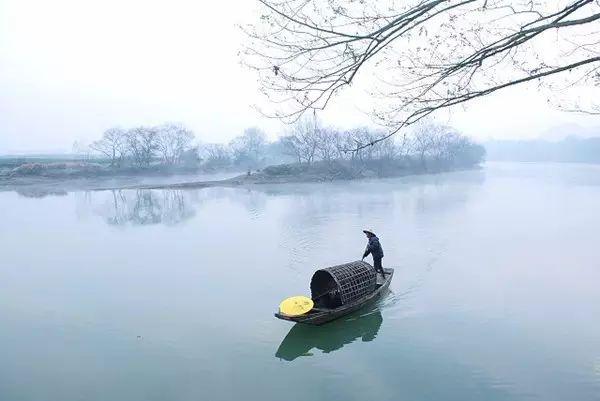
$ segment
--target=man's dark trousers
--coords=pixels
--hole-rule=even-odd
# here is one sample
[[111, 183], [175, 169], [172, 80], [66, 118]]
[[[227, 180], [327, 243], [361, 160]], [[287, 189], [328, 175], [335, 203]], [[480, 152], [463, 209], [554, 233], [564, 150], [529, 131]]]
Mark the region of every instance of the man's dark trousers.
[[375, 270], [383, 275], [385, 274], [382, 265], [382, 258], [373, 258], [374, 266]]

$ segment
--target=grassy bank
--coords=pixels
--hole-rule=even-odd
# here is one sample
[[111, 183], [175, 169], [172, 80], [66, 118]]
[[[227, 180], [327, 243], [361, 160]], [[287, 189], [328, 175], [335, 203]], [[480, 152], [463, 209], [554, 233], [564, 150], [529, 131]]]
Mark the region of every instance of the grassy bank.
[[175, 166], [155, 165], [143, 168], [135, 167], [112, 167], [106, 163], [93, 163], [82, 161], [61, 161], [25, 163], [9, 169], [7, 173], [0, 176], [0, 190], [14, 190], [35, 196], [65, 191], [136, 188], [201, 188], [215, 186], [231, 186], [265, 184], [279, 184], [299, 182], [323, 182], [380, 178], [437, 173], [478, 167], [479, 162], [459, 162], [436, 158], [421, 158], [405, 157], [396, 159], [346, 160], [318, 161], [311, 163], [297, 163], [268, 166], [262, 169], [249, 171], [231, 178], [217, 177], [202, 177], [198, 175], [208, 172], [196, 166]]
[[407, 157], [402, 159], [378, 160], [346, 160], [320, 161], [309, 164], [302, 164], [298, 163], [269, 166], [261, 170], [233, 178], [228, 181], [234, 182], [258, 184], [265, 183], [312, 182], [323, 182], [341, 180], [353, 180], [375, 178], [397, 177], [409, 175], [444, 172], [459, 169], [478, 167], [478, 163], [458, 163], [437, 159], [421, 160]]
[[[131, 165], [112, 166], [108, 160], [99, 159], [87, 160], [72, 158], [32, 157], [2, 157], [0, 161], [0, 179], [17, 181], [21, 178], [58, 179], [82, 179], [143, 176], [163, 176], [187, 174], [210, 173], [219, 172], [214, 169], [196, 164], [186, 164], [168, 165], [157, 163], [142, 167]], [[240, 171], [234, 169], [228, 171]]]

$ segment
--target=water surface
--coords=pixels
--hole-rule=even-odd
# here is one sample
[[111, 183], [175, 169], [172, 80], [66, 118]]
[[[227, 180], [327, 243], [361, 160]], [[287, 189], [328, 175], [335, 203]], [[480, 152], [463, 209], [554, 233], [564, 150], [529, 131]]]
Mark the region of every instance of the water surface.
[[[216, 188], [197, 190], [71, 192], [67, 195], [30, 198], [11, 192], [0, 192], [0, 400], [125, 400], [426, 400], [600, 400], [600, 237], [600, 167], [587, 165], [531, 164], [489, 164], [484, 170], [386, 180], [343, 183], [264, 186], [253, 189]], [[314, 269], [360, 258], [366, 241], [360, 230], [370, 226], [379, 234], [385, 251], [384, 266], [397, 268], [390, 292], [382, 302], [344, 320], [321, 327], [294, 326], [271, 316], [283, 297], [306, 293]]]

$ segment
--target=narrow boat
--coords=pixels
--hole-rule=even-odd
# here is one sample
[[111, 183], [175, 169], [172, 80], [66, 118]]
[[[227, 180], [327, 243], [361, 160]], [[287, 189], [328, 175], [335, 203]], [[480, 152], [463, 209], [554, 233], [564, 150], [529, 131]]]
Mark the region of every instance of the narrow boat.
[[311, 283], [311, 298], [315, 306], [309, 311], [303, 314], [295, 316], [286, 315], [280, 311], [275, 313], [275, 317], [284, 320], [300, 323], [315, 325], [321, 325], [349, 314], [377, 300], [387, 292], [394, 274], [394, 269], [384, 268], [385, 276], [377, 273], [371, 265], [363, 261], [357, 261], [349, 263], [318, 270], [313, 276]]

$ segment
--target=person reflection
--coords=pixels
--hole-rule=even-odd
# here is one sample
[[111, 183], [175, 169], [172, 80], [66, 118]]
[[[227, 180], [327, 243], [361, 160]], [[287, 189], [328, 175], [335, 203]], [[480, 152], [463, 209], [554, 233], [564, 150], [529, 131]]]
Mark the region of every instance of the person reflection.
[[341, 349], [344, 345], [349, 344], [361, 338], [363, 342], [368, 342], [375, 339], [381, 326], [383, 320], [381, 312], [377, 309], [360, 315], [355, 315], [345, 319], [337, 320], [322, 326], [314, 326], [299, 324], [294, 325], [283, 340], [276, 352], [275, 357], [288, 361], [292, 361], [299, 357], [312, 355], [309, 351], [316, 347], [324, 353], [328, 353]]

